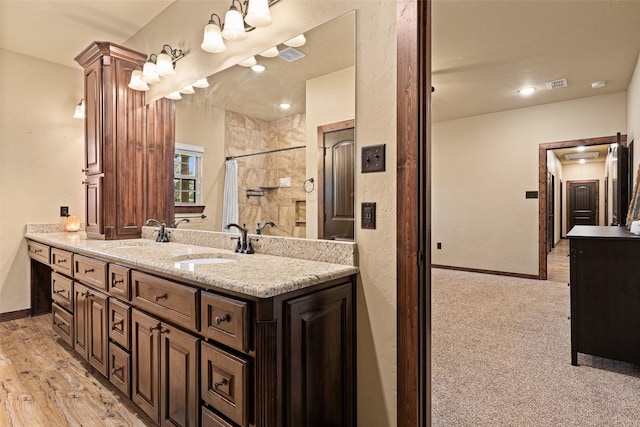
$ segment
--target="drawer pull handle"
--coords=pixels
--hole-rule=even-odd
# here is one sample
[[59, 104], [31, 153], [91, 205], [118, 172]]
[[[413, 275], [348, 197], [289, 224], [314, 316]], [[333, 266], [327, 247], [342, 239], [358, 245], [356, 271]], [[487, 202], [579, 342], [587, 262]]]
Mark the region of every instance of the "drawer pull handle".
[[56, 289], [52, 292], [55, 294], [62, 294], [64, 291], [64, 289]]
[[90, 269], [85, 269], [84, 272], [84, 274], [90, 273], [95, 271], [94, 268], [88, 268]]
[[124, 367], [116, 367], [118, 368], [113, 368], [112, 370], [112, 374], [114, 374], [114, 375], [118, 373], [118, 372], [122, 372], [123, 368]]
[[153, 326], [149, 328], [149, 331], [152, 332], [155, 330], [161, 330], [161, 326], [159, 322], [156, 326]]
[[85, 291], [87, 292], [82, 292], [81, 295], [83, 297], [89, 297], [91, 296], [91, 292], [89, 291]]
[[124, 279], [122, 279], [116, 280], [115, 278], [112, 282], [112, 285], [115, 286], [119, 284], [120, 284], [124, 283]]
[[155, 300], [156, 302], [162, 299], [166, 299], [167, 298], [167, 294], [164, 294], [160, 295], [154, 295]]
[[60, 328], [66, 324], [63, 322], [59, 322], [61, 323], [54, 323], [56, 327], [59, 327]]
[[217, 389], [218, 389], [224, 385], [227, 384], [228, 380], [225, 378], [224, 378], [220, 380], [222, 381], [216, 382], [214, 384], [214, 388]]
[[117, 330], [122, 330], [124, 325], [123, 324], [123, 320], [119, 320], [121, 321], [114, 322], [112, 326], [112, 330], [114, 330], [119, 329]]
[[39, 253], [43, 251], [40, 249], [35, 249], [34, 252], [35, 253], [37, 253], [35, 254]]
[[231, 319], [229, 314], [225, 314], [227, 315], [221, 317], [217, 316], [215, 317], [215, 321], [217, 325], [221, 325], [220, 324], [225, 322], [229, 322]]
[[65, 258], [61, 259], [59, 259], [55, 262], [58, 264], [65, 263], [67, 262], [67, 259], [63, 259]]

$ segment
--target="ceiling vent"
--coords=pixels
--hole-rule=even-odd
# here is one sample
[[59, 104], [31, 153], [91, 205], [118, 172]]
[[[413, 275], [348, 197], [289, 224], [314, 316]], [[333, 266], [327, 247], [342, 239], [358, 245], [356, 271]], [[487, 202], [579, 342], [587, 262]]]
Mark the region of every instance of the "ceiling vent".
[[279, 57], [280, 57], [286, 61], [292, 63], [305, 57], [307, 56], [303, 53], [291, 47], [287, 47], [289, 48], [284, 49], [279, 52]]
[[564, 154], [564, 157], [566, 161], [585, 159], [594, 159], [598, 158], [600, 153], [596, 151], [592, 151], [590, 152], [572, 153], [568, 153]]
[[546, 82], [546, 85], [547, 89], [553, 89], [564, 88], [568, 86], [568, 83], [566, 78], [564, 79], [560, 79]]

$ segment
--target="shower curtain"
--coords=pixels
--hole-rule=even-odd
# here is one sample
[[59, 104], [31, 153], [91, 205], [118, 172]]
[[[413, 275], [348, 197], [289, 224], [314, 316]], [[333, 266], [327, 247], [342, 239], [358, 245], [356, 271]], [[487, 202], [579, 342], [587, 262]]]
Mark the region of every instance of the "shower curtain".
[[234, 228], [230, 230], [225, 228], [227, 224], [234, 223], [238, 224], [238, 197], [237, 174], [237, 168], [238, 168], [236, 160], [231, 159], [225, 162], [226, 170], [224, 186], [222, 221], [222, 230], [235, 232], [238, 231]]

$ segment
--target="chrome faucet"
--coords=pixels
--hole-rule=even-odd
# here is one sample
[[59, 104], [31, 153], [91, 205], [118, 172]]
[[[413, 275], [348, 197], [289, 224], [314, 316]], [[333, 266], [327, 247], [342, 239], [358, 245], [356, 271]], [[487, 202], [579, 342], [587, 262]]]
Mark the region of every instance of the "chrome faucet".
[[191, 221], [187, 218], [182, 218], [178, 220], [173, 220], [175, 221], [171, 224], [171, 228], [177, 228], [178, 225], [183, 222], [189, 223]]
[[234, 223], [230, 223], [225, 226], [226, 229], [233, 227], [237, 228], [240, 232], [242, 236], [236, 237], [232, 237], [233, 240], [238, 240], [238, 244], [236, 245], [235, 252], [240, 253], [251, 254], [255, 253], [251, 243], [258, 239], [249, 238], [247, 237], [248, 230], [245, 223], [242, 227]]
[[263, 230], [266, 226], [276, 227], [276, 226], [273, 222], [269, 221], [270, 222], [267, 222], [261, 226], [260, 223], [257, 223], [256, 232], [257, 235], [261, 235]]
[[155, 219], [148, 219], [145, 223], [145, 225], [149, 226], [150, 225], [156, 225], [160, 227], [158, 233], [156, 240], [156, 242], [169, 242], [168, 233], [166, 230], [166, 224], [159, 221]]

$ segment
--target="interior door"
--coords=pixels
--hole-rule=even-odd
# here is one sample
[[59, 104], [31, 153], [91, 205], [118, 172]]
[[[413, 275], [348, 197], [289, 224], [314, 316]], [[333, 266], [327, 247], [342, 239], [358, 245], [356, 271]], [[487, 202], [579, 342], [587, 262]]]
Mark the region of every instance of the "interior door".
[[322, 133], [322, 146], [323, 156], [321, 169], [322, 173], [323, 200], [319, 205], [319, 238], [331, 240], [354, 240], [354, 179], [355, 157], [354, 128], [352, 124], [351, 127], [337, 130], [330, 130]]
[[569, 194], [568, 199], [569, 204], [568, 209], [568, 229], [571, 230], [576, 225], [598, 225], [598, 180], [591, 181], [569, 181], [567, 184]]
[[547, 199], [547, 230], [546, 247], [547, 253], [551, 252], [554, 246], [555, 240], [555, 232], [554, 228], [555, 222], [555, 178], [553, 174], [547, 169], [547, 193], [546, 191]]

